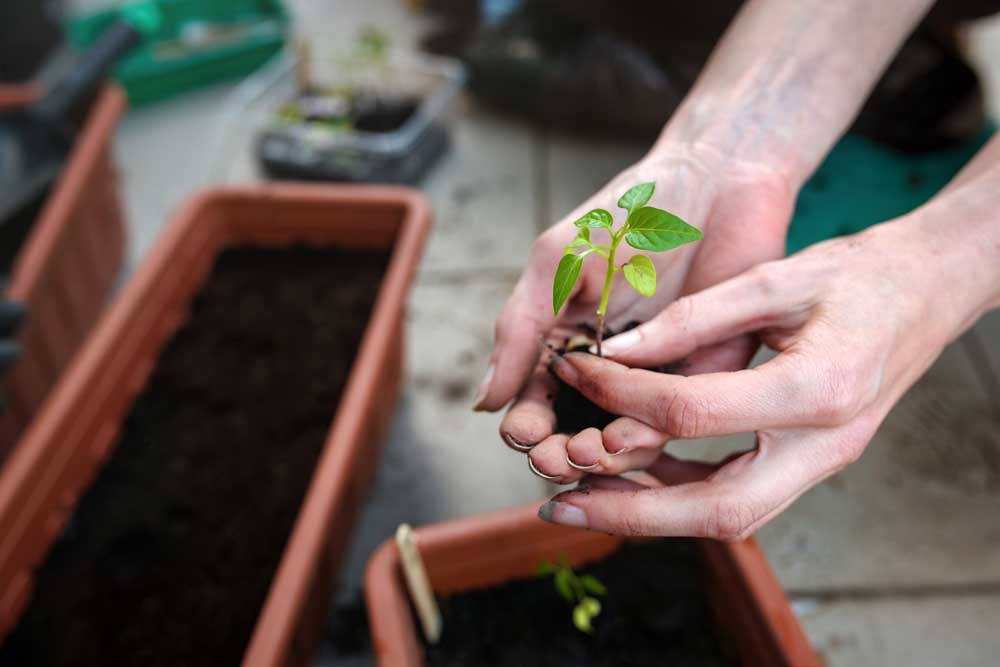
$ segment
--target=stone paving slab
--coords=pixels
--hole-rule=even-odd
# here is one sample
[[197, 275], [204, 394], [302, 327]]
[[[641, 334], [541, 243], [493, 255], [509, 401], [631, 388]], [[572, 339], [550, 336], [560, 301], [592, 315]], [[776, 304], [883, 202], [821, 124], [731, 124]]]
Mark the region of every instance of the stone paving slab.
[[546, 166], [544, 200], [546, 204], [548, 218], [544, 226], [554, 223], [574, 209], [624, 169], [638, 161], [648, 150], [647, 142], [606, 138], [592, 138], [565, 134], [549, 131], [544, 134], [544, 159]]
[[399, 522], [422, 524], [516, 505], [546, 495], [547, 484], [530, 473], [524, 456], [503, 445], [497, 435], [501, 414], [474, 413], [470, 408], [492, 344], [492, 313], [499, 309], [512, 286], [512, 281], [491, 279], [467, 282], [460, 297], [452, 284], [420, 285], [413, 291], [407, 323], [407, 372], [404, 393], [370, 496], [342, 576], [345, 590], [360, 586], [365, 561], [376, 546], [392, 535]]
[[452, 143], [447, 155], [428, 175], [420, 187], [432, 202], [435, 218], [435, 228], [429, 240], [420, 274], [425, 273], [505, 269], [518, 272], [524, 266], [535, 237], [535, 173], [533, 167], [533, 132], [517, 121], [476, 109], [464, 98], [450, 126], [452, 133]]
[[1000, 635], [997, 631], [1000, 614], [1000, 597], [994, 595], [978, 597], [945, 597], [853, 600], [814, 603], [800, 600], [795, 603], [806, 631], [813, 643], [830, 667], [995, 667], [1000, 661]]
[[981, 373], [983, 381], [988, 389], [999, 402], [1000, 400], [1000, 308], [985, 314], [964, 338], [963, 342], [971, 357], [982, 365], [976, 369]]

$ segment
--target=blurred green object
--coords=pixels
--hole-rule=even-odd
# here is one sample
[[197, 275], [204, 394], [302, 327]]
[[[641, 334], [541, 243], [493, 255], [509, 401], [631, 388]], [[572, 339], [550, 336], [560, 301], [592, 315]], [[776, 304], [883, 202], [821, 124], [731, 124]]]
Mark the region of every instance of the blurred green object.
[[918, 154], [908, 154], [886, 148], [855, 134], [848, 134], [837, 144], [817, 171], [800, 192], [787, 241], [787, 253], [791, 254], [825, 239], [855, 233], [875, 224], [904, 214], [922, 205], [941, 189], [978, 151], [994, 133], [996, 126], [988, 122], [977, 135], [956, 146]]
[[70, 17], [65, 26], [69, 42], [75, 49], [84, 49], [92, 43], [108, 24], [123, 17], [144, 34], [144, 40], [115, 70], [115, 77], [124, 87], [132, 105], [140, 105], [162, 99], [219, 81], [245, 76], [282, 49], [289, 18], [280, 0], [140, 0], [120, 4], [112, 8]]

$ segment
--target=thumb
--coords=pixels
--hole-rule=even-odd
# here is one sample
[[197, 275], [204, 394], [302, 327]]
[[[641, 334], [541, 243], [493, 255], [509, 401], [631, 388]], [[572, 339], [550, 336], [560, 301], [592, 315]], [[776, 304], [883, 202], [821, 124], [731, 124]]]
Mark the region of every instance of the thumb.
[[546, 259], [537, 257], [522, 275], [496, 321], [494, 337], [494, 347], [485, 376], [482, 381], [475, 400], [474, 409], [478, 411], [495, 411], [503, 407], [517, 394], [527, 381], [538, 362], [544, 337], [554, 324], [555, 317], [552, 311], [551, 288], [546, 278], [550, 279], [555, 270], [546, 273], [542, 265], [546, 265]]

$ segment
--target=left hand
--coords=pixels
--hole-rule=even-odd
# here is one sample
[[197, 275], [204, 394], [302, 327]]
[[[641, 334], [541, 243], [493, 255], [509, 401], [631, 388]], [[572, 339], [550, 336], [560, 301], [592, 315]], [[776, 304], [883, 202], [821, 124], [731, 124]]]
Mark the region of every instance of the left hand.
[[[609, 322], [613, 328], [633, 320], [646, 320], [681, 294], [690, 293], [729, 278], [762, 261], [781, 256], [794, 196], [782, 176], [764, 164], [738, 162], [711, 147], [681, 145], [668, 142], [628, 169], [539, 238], [529, 263], [497, 322], [495, 347], [476, 409], [497, 410], [515, 398], [499, 429], [508, 446], [528, 454], [528, 463], [538, 475], [567, 484], [585, 474], [569, 462], [575, 439], [601, 439], [595, 428], [579, 434], [554, 433], [555, 417], [551, 404], [552, 384], [539, 343], [544, 337], [558, 345], [575, 332], [578, 322], [593, 320], [606, 272], [600, 262], [585, 262], [577, 288], [558, 318], [552, 317], [552, 278], [566, 244], [576, 235], [573, 220], [594, 207], [615, 210], [615, 201], [625, 190], [639, 182], [654, 181], [657, 186], [652, 203], [677, 212], [705, 233], [703, 241], [653, 256], [659, 281], [656, 296], [644, 298], [621, 284], [609, 307]], [[751, 336], [738, 336], [701, 349], [687, 361], [689, 373], [743, 368], [754, 354], [758, 342]], [[647, 451], [609, 459], [621, 442], [638, 440], [661, 447], [668, 437], [629, 418], [620, 418], [610, 427], [602, 456], [612, 465], [637, 466], [656, 458]], [[631, 250], [623, 249], [623, 261]]]

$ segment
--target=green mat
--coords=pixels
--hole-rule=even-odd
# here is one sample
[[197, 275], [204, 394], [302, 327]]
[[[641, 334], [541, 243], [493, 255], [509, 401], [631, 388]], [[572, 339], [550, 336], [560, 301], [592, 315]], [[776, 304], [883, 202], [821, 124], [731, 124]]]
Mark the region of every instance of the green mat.
[[888, 220], [913, 210], [931, 198], [968, 162], [993, 134], [996, 126], [990, 122], [975, 137], [956, 147], [915, 155], [904, 154], [878, 145], [860, 136], [849, 134], [838, 143], [821, 166], [800, 192], [787, 241], [787, 252], [791, 254], [821, 240], [857, 232], [879, 222]]
[[143, 33], [143, 41], [115, 70], [115, 78], [124, 86], [130, 102], [134, 106], [156, 101], [206, 85], [247, 75], [282, 49], [289, 20], [281, 0], [135, 0], [118, 3], [113, 8], [71, 16], [65, 26], [69, 42], [77, 49], [84, 49], [91, 45], [108, 25], [119, 18], [129, 21]]

